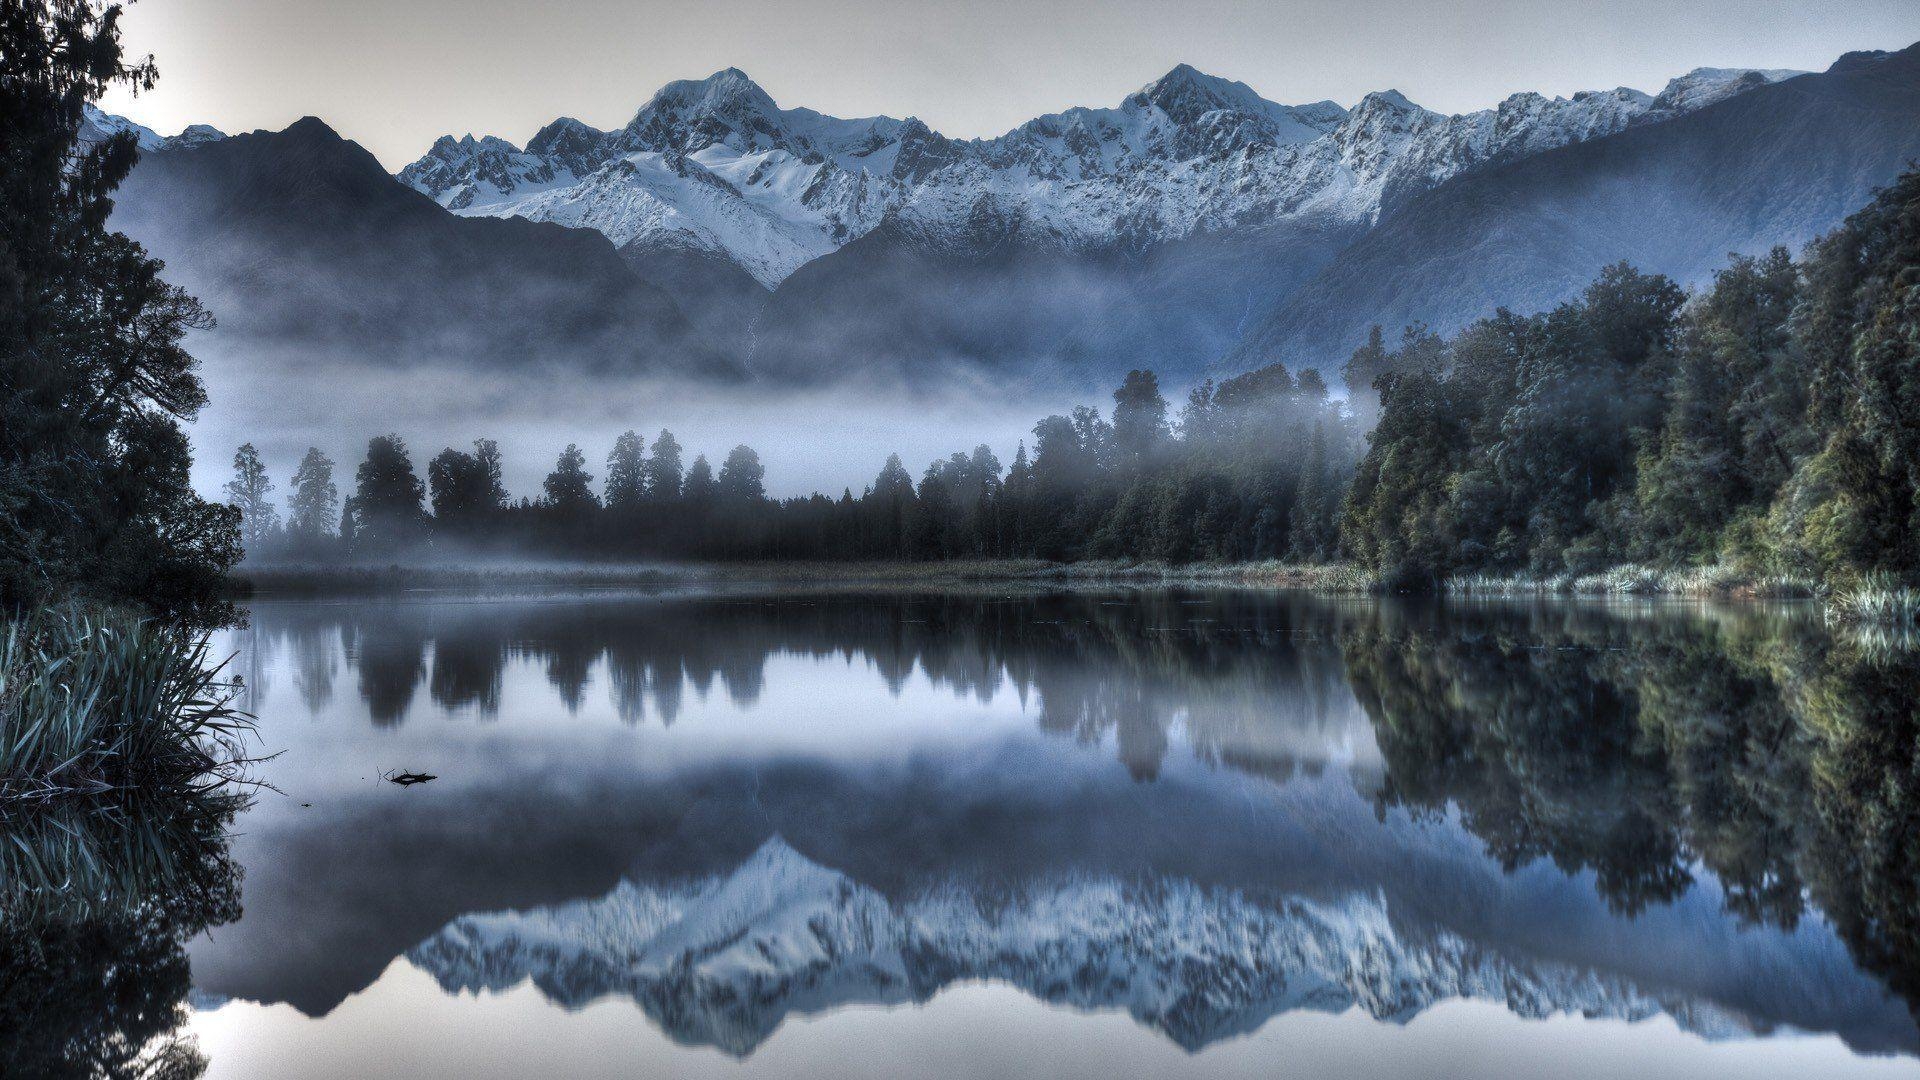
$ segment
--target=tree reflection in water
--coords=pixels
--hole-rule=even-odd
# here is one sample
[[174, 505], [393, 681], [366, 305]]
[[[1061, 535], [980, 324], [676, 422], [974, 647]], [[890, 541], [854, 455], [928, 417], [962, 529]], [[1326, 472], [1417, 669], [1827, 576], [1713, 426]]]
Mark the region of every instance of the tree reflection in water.
[[[1355, 779], [1385, 813], [1457, 814], [1508, 871], [1546, 859], [1568, 874], [1587, 873], [1611, 909], [1628, 917], [1676, 900], [1710, 872], [1728, 910], [1747, 923], [1791, 928], [1815, 909], [1829, 919], [1858, 961], [1911, 1004], [1920, 996], [1920, 849], [1913, 844], [1920, 768], [1920, 655], [1834, 637], [1805, 610], [1658, 605], [1468, 602], [1420, 604], [1233, 591], [957, 592], [681, 596], [571, 603], [278, 606], [258, 613], [259, 634], [291, 643], [343, 641], [373, 722], [404, 724], [421, 685], [434, 705], [484, 718], [497, 714], [507, 665], [533, 662], [565, 709], [577, 712], [590, 693], [608, 694], [623, 722], [672, 724], [687, 692], [750, 704], [764, 688], [772, 656], [865, 662], [897, 695], [913, 677], [983, 701], [1012, 692], [1031, 708], [1042, 731], [1114, 751], [1137, 781], [1153, 781], [1174, 752], [1275, 781], [1328, 767], [1326, 755], [1300, 752], [1302, 731], [1338, 732], [1352, 719], [1370, 727], [1385, 773]], [[307, 657], [297, 671], [332, 671]]]
[[1384, 612], [1343, 629], [1342, 644], [1354, 690], [1369, 714], [1388, 770], [1380, 801], [1437, 813], [1457, 805], [1465, 823], [1509, 869], [1546, 857], [1566, 872], [1592, 871], [1599, 894], [1624, 914], [1673, 900], [1693, 884], [1696, 865], [1716, 876], [1729, 910], [1745, 921], [1791, 928], [1813, 908], [1825, 914], [1857, 959], [1912, 1006], [1920, 997], [1920, 814], [1919, 655], [1837, 638], [1806, 620], [1756, 615], [1728, 618], [1625, 616], [1605, 608], [1556, 606], [1483, 609], [1459, 606], [1426, 623]]

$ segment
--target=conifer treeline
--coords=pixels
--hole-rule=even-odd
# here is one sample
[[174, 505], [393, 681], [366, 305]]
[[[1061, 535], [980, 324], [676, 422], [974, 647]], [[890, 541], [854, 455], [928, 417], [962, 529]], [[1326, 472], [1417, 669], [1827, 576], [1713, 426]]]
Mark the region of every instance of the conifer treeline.
[[1447, 339], [1414, 326], [1390, 349], [1378, 328], [1342, 371], [1351, 398], [1334, 400], [1319, 373], [1275, 364], [1193, 392], [1175, 417], [1150, 371], [1129, 372], [1107, 416], [1088, 406], [1041, 420], [1006, 468], [986, 445], [933, 462], [916, 481], [895, 455], [861, 494], [769, 500], [758, 454], [736, 446], [715, 474], [703, 456], [682, 469], [683, 449], [665, 430], [648, 446], [632, 431], [615, 442], [597, 491], [584, 451], [569, 445], [536, 498], [511, 502], [500, 482], [500, 449], [489, 440], [435, 456], [421, 482], [398, 435], [373, 439], [340, 515], [328, 460], [312, 450], [296, 476], [288, 528], [278, 527], [256, 455], [243, 446], [229, 490], [255, 552], [381, 558], [424, 547], [529, 551], [561, 556], [749, 559], [1146, 558], [1172, 562], [1357, 559], [1390, 587], [1429, 588], [1463, 572], [1575, 576], [1629, 563], [1675, 568], [1719, 564], [1743, 573], [1847, 583], [1873, 572], [1920, 580], [1920, 172], [1910, 172], [1795, 261], [1785, 249], [1732, 259], [1710, 286], [1692, 297], [1667, 278], [1613, 265], [1576, 300], [1532, 317], [1501, 311]]
[[566, 447], [536, 498], [510, 499], [502, 483], [500, 447], [483, 438], [469, 451], [446, 449], [429, 461], [424, 482], [398, 434], [373, 438], [343, 501], [330, 459], [311, 449], [295, 474], [284, 527], [252, 445], [238, 453], [228, 499], [242, 511], [250, 551], [256, 559], [385, 559], [424, 553], [528, 552], [566, 558], [843, 559], [940, 559], [970, 557], [1114, 557], [1170, 560], [1328, 559], [1337, 555], [1336, 515], [1341, 493], [1364, 445], [1351, 416], [1317, 373], [1275, 366], [1196, 388], [1175, 418], [1151, 371], [1129, 372], [1107, 416], [1088, 406], [1037, 423], [1031, 454], [1024, 442], [1007, 466], [985, 445], [931, 463], [916, 480], [895, 454], [862, 493], [770, 500], [758, 452], [738, 445], [715, 471], [703, 454], [684, 464], [685, 451], [667, 430], [648, 443], [632, 430], [617, 438], [597, 478], [577, 444]]

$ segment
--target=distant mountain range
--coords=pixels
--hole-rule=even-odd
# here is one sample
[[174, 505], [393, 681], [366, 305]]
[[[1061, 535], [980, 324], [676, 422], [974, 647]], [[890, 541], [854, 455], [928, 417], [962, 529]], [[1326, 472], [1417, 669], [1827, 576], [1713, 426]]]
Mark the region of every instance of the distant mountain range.
[[[1136, 365], [1177, 376], [1270, 361], [1333, 368], [1371, 321], [1456, 326], [1501, 304], [1528, 310], [1565, 299], [1602, 265], [1624, 258], [1696, 283], [1731, 251], [1800, 243], [1834, 224], [1920, 152], [1920, 46], [1895, 54], [1850, 54], [1825, 73], [1699, 68], [1652, 94], [1623, 88], [1558, 98], [1518, 93], [1490, 109], [1451, 117], [1420, 108], [1393, 90], [1370, 94], [1350, 109], [1328, 101], [1287, 107], [1183, 64], [1112, 108], [1078, 108], [1038, 118], [992, 140], [951, 140], [912, 118], [842, 119], [780, 106], [739, 70], [667, 85], [617, 132], [558, 118], [522, 147], [495, 137], [445, 137], [393, 178], [317, 121], [232, 139], [201, 126], [168, 140], [136, 128], [148, 155], [122, 194], [116, 223], [163, 255], [188, 285], [263, 334], [335, 332], [344, 313], [356, 339], [546, 359], [582, 354], [666, 370], [797, 380], [924, 381], [967, 370], [1096, 384]], [[98, 132], [131, 126], [118, 118], [95, 116]]]

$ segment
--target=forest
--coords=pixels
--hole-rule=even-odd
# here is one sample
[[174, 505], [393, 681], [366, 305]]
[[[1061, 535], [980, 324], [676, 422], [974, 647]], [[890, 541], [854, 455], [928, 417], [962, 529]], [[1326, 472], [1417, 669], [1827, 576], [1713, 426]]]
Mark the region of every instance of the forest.
[[1355, 419], [1312, 368], [1294, 374], [1280, 364], [1192, 390], [1176, 417], [1151, 371], [1133, 371], [1115, 393], [1109, 414], [1084, 406], [1036, 423], [1031, 452], [1023, 442], [1007, 466], [985, 445], [933, 462], [916, 479], [895, 454], [861, 492], [775, 500], [766, 495], [762, 458], [748, 445], [734, 447], [715, 469], [703, 454], [689, 461], [669, 430], [648, 441], [635, 431], [622, 435], [608, 452], [598, 486], [585, 452], [571, 444], [559, 457], [538, 498], [510, 499], [501, 482], [501, 448], [491, 439], [477, 439], [470, 450], [447, 448], [428, 461], [423, 481], [400, 435], [374, 437], [344, 499], [330, 459], [311, 449], [292, 478], [285, 522], [272, 500], [273, 484], [252, 445], [240, 447], [227, 493], [254, 558], [380, 560], [430, 549], [438, 553], [534, 552], [557, 557], [621, 558], [874, 560], [1030, 557], [1057, 560], [1103, 557], [1168, 561], [1330, 560], [1339, 552], [1335, 525], [1340, 495], [1363, 446]]
[[1920, 565], [1920, 254], [1920, 173], [1910, 172], [1796, 260], [1782, 248], [1757, 257], [1734, 256], [1709, 286], [1690, 296], [1669, 280], [1612, 266], [1577, 301], [1531, 317], [1502, 312], [1445, 341], [1414, 328], [1390, 351], [1377, 339], [1354, 358], [1349, 381], [1371, 382], [1380, 399], [1380, 419], [1345, 499], [1339, 533], [1344, 549], [1392, 586], [1431, 587], [1461, 574], [1579, 575], [1632, 563], [1662, 567], [1723, 566], [1748, 575], [1842, 586], [1880, 577], [1910, 582]]
[[1911, 581], [1920, 570], [1920, 204], [1920, 173], [1909, 173], [1796, 260], [1788, 250], [1734, 257], [1699, 291], [1621, 263], [1608, 268], [1575, 300], [1534, 316], [1502, 310], [1447, 338], [1415, 325], [1391, 342], [1378, 328], [1340, 371], [1344, 397], [1313, 367], [1294, 372], [1282, 361], [1191, 391], [1176, 411], [1151, 371], [1129, 372], [1105, 414], [1089, 405], [1041, 420], [1006, 465], [985, 445], [930, 463], [918, 478], [894, 455], [860, 493], [769, 499], [758, 452], [738, 445], [715, 468], [663, 430], [650, 441], [630, 430], [609, 449], [597, 482], [586, 451], [568, 445], [536, 496], [511, 499], [501, 483], [501, 447], [485, 438], [430, 458], [423, 479], [400, 435], [374, 437], [343, 498], [331, 460], [311, 449], [291, 480], [286, 521], [271, 500], [274, 486], [251, 445], [240, 447], [227, 491], [254, 559], [380, 561], [412, 554], [526, 553], [596, 559], [934, 560], [964, 558], [1113, 559], [1184, 563], [1356, 561], [1386, 589], [1427, 592], [1479, 574], [1545, 583], [1627, 567], [1712, 568], [1729, 577], [1812, 587]]

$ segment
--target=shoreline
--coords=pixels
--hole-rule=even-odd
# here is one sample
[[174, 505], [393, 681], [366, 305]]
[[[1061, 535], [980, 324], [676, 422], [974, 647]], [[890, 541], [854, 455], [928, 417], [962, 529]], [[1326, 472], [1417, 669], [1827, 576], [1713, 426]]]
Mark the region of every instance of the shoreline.
[[693, 585], [883, 584], [888, 585], [991, 583], [1030, 584], [1213, 584], [1312, 589], [1323, 592], [1370, 592], [1372, 579], [1353, 564], [1298, 565], [1275, 562], [1183, 565], [1117, 560], [1090, 560], [1063, 564], [1035, 559], [972, 559], [937, 562], [755, 562], [739, 563], [549, 564], [347, 565], [285, 564], [242, 567], [233, 573], [229, 593], [236, 599], [314, 596], [385, 595], [417, 591], [480, 589], [576, 589], [663, 588]]
[[[1087, 560], [1065, 563], [1042, 560], [981, 558], [931, 562], [820, 561], [716, 563], [483, 563], [358, 565], [278, 564], [240, 567], [230, 581], [228, 596], [237, 599], [385, 596], [422, 592], [660, 589], [695, 586], [854, 585], [895, 586], [991, 584], [1040, 586], [1175, 585], [1295, 589], [1333, 595], [1382, 594], [1377, 577], [1354, 563], [1301, 564], [1278, 562], [1172, 564], [1131, 560]], [[1718, 601], [1802, 601], [1818, 603], [1826, 620], [1837, 625], [1894, 628], [1920, 627], [1920, 592], [1876, 579], [1851, 589], [1827, 590], [1806, 579], [1748, 574], [1724, 567], [1673, 569], [1628, 565], [1585, 576], [1463, 575], [1448, 579], [1432, 595], [1462, 598], [1655, 599]]]

